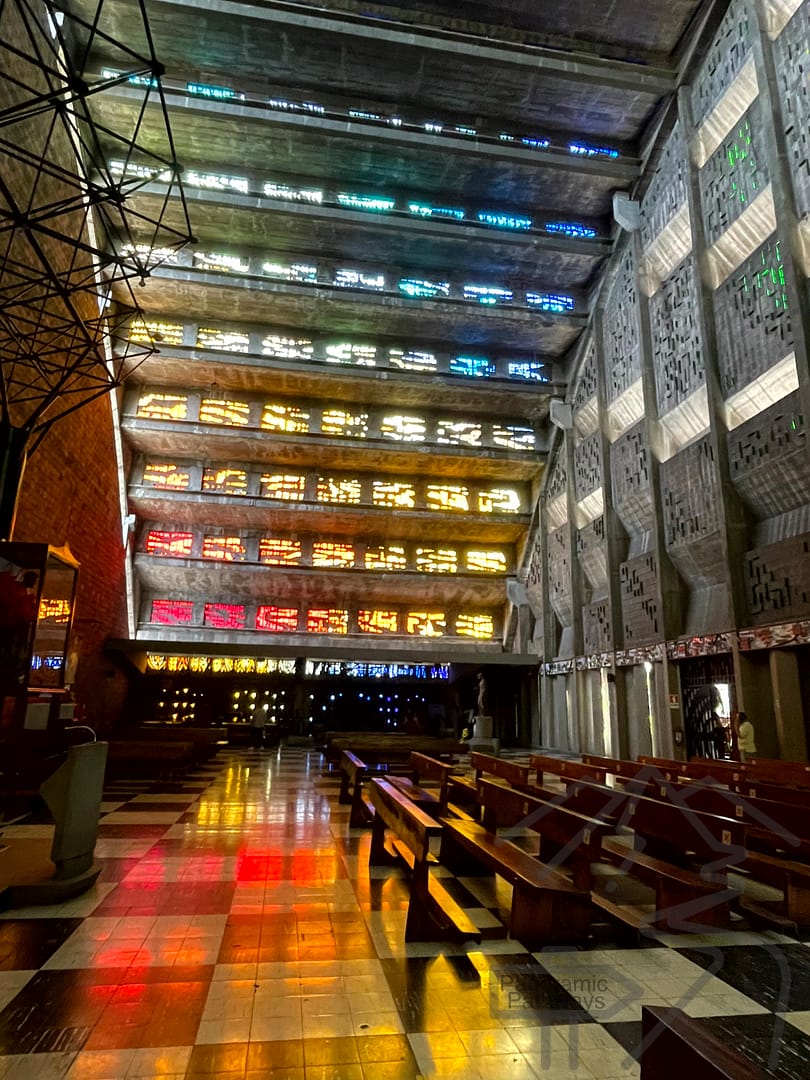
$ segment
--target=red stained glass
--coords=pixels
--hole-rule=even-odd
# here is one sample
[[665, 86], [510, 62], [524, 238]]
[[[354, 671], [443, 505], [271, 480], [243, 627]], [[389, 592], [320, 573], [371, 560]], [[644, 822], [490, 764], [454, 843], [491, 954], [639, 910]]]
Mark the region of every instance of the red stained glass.
[[193, 601], [152, 600], [151, 609], [151, 622], [167, 625], [190, 624], [193, 620]]
[[261, 605], [257, 608], [256, 621], [256, 629], [271, 632], [293, 632], [297, 631], [298, 615], [298, 609], [283, 608], [272, 605]]
[[188, 557], [192, 554], [193, 534], [182, 532], [152, 530], [147, 534], [145, 546], [147, 553], [158, 556], [181, 557]]
[[222, 603], [206, 603], [204, 610], [204, 626], [225, 629], [243, 629], [245, 625], [245, 609], [244, 605]]

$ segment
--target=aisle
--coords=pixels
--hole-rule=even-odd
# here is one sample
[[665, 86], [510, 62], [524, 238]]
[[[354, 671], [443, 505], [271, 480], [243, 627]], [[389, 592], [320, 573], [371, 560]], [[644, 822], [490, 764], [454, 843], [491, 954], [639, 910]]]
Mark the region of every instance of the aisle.
[[[304, 749], [229, 751], [181, 784], [115, 783], [107, 791], [97, 853], [105, 868], [92, 892], [61, 907], [7, 912], [0, 919], [0, 1076], [5, 1080], [151, 1077], [298, 1080], [414, 1080], [421, 1076], [498, 1080], [611, 1080], [639, 1075], [629, 1051], [640, 1041], [640, 1003], [676, 1003], [694, 1016], [709, 1016], [728, 1041], [767, 1059], [780, 1080], [804, 1078], [810, 1053], [810, 952], [807, 945], [772, 934], [730, 934], [708, 939], [667, 937], [644, 948], [596, 948], [531, 954], [512, 941], [493, 941], [474, 946], [403, 945], [406, 888], [392, 871], [367, 871], [368, 833], [348, 830], [347, 809], [337, 806], [337, 778], [323, 774], [320, 755]], [[503, 899], [478, 882], [447, 880], [456, 897], [482, 920]], [[44, 826], [18, 826], [17, 835], [41, 836]]]

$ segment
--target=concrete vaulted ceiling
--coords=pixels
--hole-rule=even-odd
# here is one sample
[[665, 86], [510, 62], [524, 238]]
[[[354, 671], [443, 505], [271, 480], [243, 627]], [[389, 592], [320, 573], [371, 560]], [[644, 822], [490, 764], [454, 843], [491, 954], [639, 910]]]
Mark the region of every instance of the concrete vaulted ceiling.
[[[338, 336], [451, 354], [470, 349], [545, 361], [551, 374], [550, 384], [510, 385], [505, 379], [462, 381], [452, 376], [314, 366], [172, 346], [141, 367], [136, 380], [152, 386], [180, 386], [186, 364], [195, 364], [198, 384], [248, 393], [441, 410], [446, 414], [504, 417], [536, 427], [538, 452], [532, 459], [432, 453], [406, 446], [325, 450], [285, 441], [280, 460], [310, 469], [329, 463], [393, 473], [518, 477], [536, 493], [543, 467], [549, 398], [564, 394], [566, 372], [612, 246], [612, 194], [632, 190], [693, 43], [722, 4], [684, 0], [547, 2], [543, 0], [423, 1], [416, 4], [322, 0], [317, 4], [234, 0], [152, 0], [149, 11], [156, 52], [162, 61], [177, 159], [185, 171], [243, 178], [244, 190], [187, 185], [195, 251], [228, 252], [259, 266], [263, 258], [384, 272], [395, 285], [384, 294], [335, 287], [320, 271], [317, 285], [201, 271], [191, 259], [156, 269], [137, 292], [148, 317], [265, 332]], [[135, 455], [159, 448], [190, 459], [265, 460], [275, 450], [252, 448], [251, 437], [233, 433], [216, 449], [202, 429], [175, 435], [133, 419], [124, 427]], [[173, 503], [134, 483], [130, 503], [142, 520], [261, 527], [263, 509], [247, 501], [231, 513], [219, 497], [200, 510], [189, 496]], [[424, 534], [511, 543], [517, 566], [529, 519], [467, 522], [457, 530], [425, 513]], [[359, 510], [332, 511], [324, 526], [285, 508], [282, 526], [358, 536], [397, 534], [397, 526]], [[111, 132], [129, 121], [143, 98], [124, 83], [99, 102], [99, 117]], [[400, 276], [447, 281], [457, 290], [450, 299], [419, 300], [396, 293]], [[512, 288], [516, 302], [488, 307], [459, 299], [466, 282]], [[547, 314], [522, 302], [528, 290], [566, 293], [576, 301], [570, 314]], [[301, 595], [343, 596], [349, 586], [314, 572], [292, 576]], [[312, 204], [264, 197], [264, 182], [322, 189], [324, 200]], [[386, 215], [338, 205], [339, 191], [395, 199], [396, 211]], [[145, 590], [171, 591], [171, 569], [139, 555], [139, 573]], [[114, 34], [125, 41], [138, 20], [136, 0], [110, 0]], [[160, 183], [146, 180], [128, 199], [133, 209], [152, 214], [165, 197]], [[411, 202], [464, 208], [464, 221], [421, 217], [407, 211]], [[490, 228], [475, 218], [482, 211], [533, 219], [532, 229]], [[177, 593], [214, 578], [191, 563], [176, 571]], [[469, 582], [443, 583], [436, 594], [464, 605], [476, 596]], [[390, 586], [388, 600], [430, 595], [430, 588], [403, 579]], [[123, 69], [120, 55], [92, 54], [87, 70]], [[546, 223], [578, 223], [594, 232], [588, 239], [546, 229]], [[259, 573], [231, 574], [234, 592], [249, 597]], [[503, 579], [483, 589], [488, 603], [506, 594]], [[147, 107], [140, 139], [148, 147], [153, 116]], [[220, 95], [187, 92], [187, 83], [220, 89]], [[421, 528], [414, 517], [399, 535], [417, 536]], [[368, 594], [385, 601], [386, 587], [375, 581]]]

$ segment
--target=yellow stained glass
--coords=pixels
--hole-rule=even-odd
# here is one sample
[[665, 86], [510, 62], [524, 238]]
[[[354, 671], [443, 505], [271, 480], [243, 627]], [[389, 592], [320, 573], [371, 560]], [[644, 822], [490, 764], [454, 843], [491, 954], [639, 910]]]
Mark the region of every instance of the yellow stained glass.
[[259, 540], [259, 561], [267, 565], [295, 565], [299, 563], [301, 558], [302, 548], [300, 541], [280, 538], [272, 538], [266, 537]]
[[349, 544], [326, 542], [314, 542], [312, 550], [312, 565], [317, 567], [350, 568], [354, 566], [355, 558], [354, 547]]
[[466, 554], [466, 565], [468, 570], [476, 572], [487, 572], [491, 573], [506, 572], [507, 566], [506, 556], [502, 551], [492, 550], [468, 550]]
[[480, 513], [520, 513], [521, 503], [520, 496], [515, 490], [506, 488], [496, 488], [487, 490], [481, 490], [478, 494], [478, 507]]
[[406, 619], [406, 633], [417, 636], [436, 637], [443, 636], [446, 625], [446, 615], [442, 612], [416, 612], [408, 612]]
[[270, 431], [290, 433], [308, 433], [310, 413], [294, 406], [288, 406], [277, 404], [265, 404], [261, 421], [261, 428]]
[[454, 549], [444, 548], [416, 548], [416, 567], [418, 571], [429, 573], [455, 573], [457, 569], [457, 553]]
[[147, 463], [144, 468], [142, 483], [160, 488], [180, 490], [188, 489], [190, 483], [190, 472], [184, 471], [174, 464], [166, 463]]
[[307, 612], [307, 631], [311, 633], [334, 634], [348, 634], [348, 611], [340, 609], [314, 609]]
[[143, 393], [139, 401], [136, 416], [140, 418], [159, 420], [183, 420], [188, 418], [188, 399], [186, 395], [158, 393]]
[[431, 509], [462, 511], [469, 511], [469, 489], [463, 486], [453, 485], [427, 484], [425, 491], [426, 505]]
[[243, 561], [246, 557], [246, 548], [241, 538], [237, 536], [204, 536], [203, 540], [202, 557], [207, 558], [228, 561]]
[[362, 491], [362, 482], [357, 479], [337, 479], [332, 477], [318, 476], [316, 490], [316, 499], [321, 502], [325, 502], [341, 504], [360, 504]]
[[360, 632], [374, 634], [397, 633], [399, 622], [398, 612], [382, 610], [359, 610], [358, 615], [358, 627]]
[[362, 413], [355, 414], [345, 410], [332, 408], [323, 410], [321, 422], [321, 433], [328, 435], [334, 435], [358, 438], [363, 438], [367, 436], [368, 428], [368, 413]]
[[410, 415], [390, 415], [383, 417], [380, 427], [381, 435], [386, 438], [396, 441], [413, 442], [421, 442], [425, 440], [426, 434], [426, 424], [422, 418]]
[[203, 473], [202, 484], [202, 491], [218, 491], [233, 494], [246, 494], [248, 485], [247, 471], [229, 468], [206, 468]]
[[416, 494], [414, 486], [406, 483], [382, 481], [373, 481], [372, 488], [372, 499], [375, 506], [399, 508], [411, 508], [415, 507]]
[[249, 352], [249, 334], [213, 328], [199, 327], [197, 333], [196, 344], [198, 348], [205, 348], [244, 353]]
[[281, 499], [287, 501], [303, 501], [305, 493], [305, 476], [292, 474], [273, 474], [265, 473], [260, 476], [260, 493], [263, 497]]
[[366, 548], [365, 557], [365, 568], [371, 570], [405, 570], [407, 566], [405, 551], [404, 547], [396, 545], [371, 545]]
[[482, 614], [459, 614], [456, 620], [455, 629], [457, 635], [471, 637], [482, 640], [494, 637], [494, 621], [490, 615]]
[[249, 422], [249, 404], [242, 402], [225, 399], [203, 399], [200, 408], [200, 422], [204, 423], [231, 426], [247, 426]]
[[128, 337], [132, 341], [150, 345], [154, 344], [158, 345], [163, 344], [179, 346], [183, 344], [183, 325], [151, 320], [134, 319], [130, 324]]
[[458, 422], [447, 420], [439, 420], [437, 427], [437, 441], [444, 445], [458, 445], [481, 446], [482, 427], [479, 423]]

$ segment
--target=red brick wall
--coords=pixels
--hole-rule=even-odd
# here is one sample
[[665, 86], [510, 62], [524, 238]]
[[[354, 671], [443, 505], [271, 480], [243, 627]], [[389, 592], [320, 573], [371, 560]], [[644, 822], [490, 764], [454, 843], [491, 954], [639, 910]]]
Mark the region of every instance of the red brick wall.
[[114, 725], [120, 716], [129, 680], [116, 664], [101, 654], [106, 637], [126, 637], [124, 558], [110, 402], [105, 397], [56, 423], [26, 464], [13, 539], [26, 542], [46, 542], [59, 548], [67, 543], [80, 566], [72, 645], [79, 657], [74, 689], [76, 700], [85, 706], [91, 724], [102, 732]]

